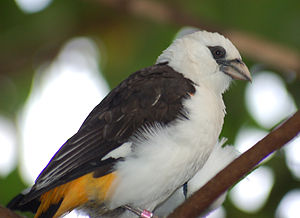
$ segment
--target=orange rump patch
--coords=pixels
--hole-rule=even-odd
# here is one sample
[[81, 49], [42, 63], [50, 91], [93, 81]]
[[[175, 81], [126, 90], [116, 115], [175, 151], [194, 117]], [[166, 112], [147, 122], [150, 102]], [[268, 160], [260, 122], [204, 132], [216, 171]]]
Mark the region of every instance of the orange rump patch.
[[88, 200], [96, 200], [97, 202], [101, 202], [105, 201], [109, 189], [112, 183], [116, 177], [116, 173], [111, 173], [99, 178], [93, 178], [93, 172], [85, 175], [67, 183], [59, 186], [43, 194], [40, 198], [41, 203], [35, 216], [38, 217], [49, 209], [51, 205], [57, 204], [62, 200], [61, 204], [54, 216], [54, 217], [58, 217], [88, 202]]

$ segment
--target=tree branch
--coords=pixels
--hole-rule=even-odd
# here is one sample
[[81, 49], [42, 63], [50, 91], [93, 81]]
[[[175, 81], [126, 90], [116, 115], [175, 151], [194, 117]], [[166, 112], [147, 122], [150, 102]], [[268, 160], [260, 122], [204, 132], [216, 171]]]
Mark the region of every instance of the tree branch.
[[242, 54], [253, 60], [263, 63], [281, 71], [287, 72], [292, 71], [297, 73], [297, 77], [300, 78], [300, 54], [296, 51], [273, 42], [268, 41], [253, 35], [239, 31], [233, 30], [226, 30], [216, 25], [206, 22], [201, 18], [192, 17], [183, 11], [157, 1], [141, 0], [93, 0], [116, 9], [126, 11], [126, 12], [136, 16], [145, 17], [158, 22], [165, 23], [169, 23], [181, 26], [192, 26], [211, 31], [216, 31], [220, 32], [231, 39], [238, 48]]
[[[300, 79], [300, 53], [277, 43], [272, 43], [250, 34], [239, 31], [227, 29], [211, 23], [198, 16], [194, 17], [185, 12], [181, 9], [165, 4], [160, 1], [140, 0], [90, 0], [117, 10], [124, 11], [134, 16], [143, 17], [161, 23], [172, 24], [179, 27], [184, 26], [192, 26], [211, 31], [218, 31], [229, 37], [240, 50], [242, 54], [255, 61], [263, 63], [275, 69], [279, 70], [283, 73], [292, 71], [297, 73], [296, 76]], [[66, 31], [61, 31], [60, 34], [50, 32], [49, 34], [43, 34], [39, 31], [27, 34], [25, 38], [22, 34], [22, 40], [16, 45], [14, 41], [4, 41], [0, 46], [4, 47], [0, 53], [0, 74], [19, 71], [32, 66], [32, 60], [36, 65], [54, 57], [64, 41], [73, 36], [89, 34], [91, 29], [98, 29], [100, 20], [100, 24], [104, 17], [99, 14], [94, 14], [92, 19], [87, 16], [82, 18], [79, 23], [76, 23], [76, 28], [66, 28]], [[38, 40], [31, 41], [37, 37], [42, 37]], [[49, 22], [43, 25], [49, 25]], [[17, 31], [23, 31], [22, 28]]]
[[0, 217], [5, 218], [25, 218], [17, 214], [11, 210], [7, 208], [5, 208], [0, 205]]
[[204, 186], [194, 194], [168, 216], [170, 218], [179, 218], [190, 217], [188, 218], [196, 217], [203, 213], [219, 196], [231, 187], [244, 176], [253, 169], [256, 165], [273, 152], [280, 148], [300, 133], [300, 110], [298, 110], [292, 117], [282, 124], [278, 126], [270, 133], [260, 141], [221, 171]]

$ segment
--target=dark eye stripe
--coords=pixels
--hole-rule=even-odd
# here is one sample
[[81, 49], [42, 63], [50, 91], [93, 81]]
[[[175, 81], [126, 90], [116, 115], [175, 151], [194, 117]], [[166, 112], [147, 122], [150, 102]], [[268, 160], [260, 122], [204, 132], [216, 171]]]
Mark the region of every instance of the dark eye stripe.
[[219, 46], [208, 46], [208, 47], [210, 50], [215, 60], [216, 60], [220, 59], [225, 58], [226, 54], [226, 50], [223, 47]]

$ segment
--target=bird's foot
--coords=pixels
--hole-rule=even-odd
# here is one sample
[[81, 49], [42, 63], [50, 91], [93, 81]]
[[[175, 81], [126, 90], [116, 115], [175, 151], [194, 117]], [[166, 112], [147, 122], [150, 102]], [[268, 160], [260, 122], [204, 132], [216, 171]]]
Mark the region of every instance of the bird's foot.
[[140, 217], [141, 218], [159, 218], [156, 216], [150, 211], [144, 209], [144, 210], [138, 208], [134, 208], [128, 205], [126, 205], [122, 207], [134, 213]]

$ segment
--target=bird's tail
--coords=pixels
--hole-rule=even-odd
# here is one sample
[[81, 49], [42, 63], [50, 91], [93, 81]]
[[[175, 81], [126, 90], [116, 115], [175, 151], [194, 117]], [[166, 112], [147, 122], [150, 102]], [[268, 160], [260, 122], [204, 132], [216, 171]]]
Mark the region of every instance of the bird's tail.
[[35, 199], [24, 204], [21, 204], [26, 194], [21, 193], [15, 197], [7, 204], [7, 208], [12, 209], [10, 210], [27, 211], [34, 213], [36, 213], [37, 210], [40, 205], [40, 201], [37, 199]]
[[98, 202], [102, 202], [105, 200], [107, 192], [112, 182], [115, 178], [115, 174], [113, 173], [108, 174], [102, 177], [96, 178], [93, 177], [93, 173], [90, 173], [71, 181], [67, 183], [56, 187], [43, 194], [38, 198], [25, 203], [23, 200], [27, 194], [20, 194], [13, 199], [7, 206], [9, 208], [13, 210], [26, 211], [30, 211], [35, 214], [35, 218], [47, 218], [58, 217], [66, 213], [71, 211], [76, 208], [85, 204], [88, 202], [89, 197], [93, 196]]
[[[7, 204], [7, 208], [11, 209], [12, 210], [16, 210], [24, 212], [26, 211], [31, 212], [35, 214], [38, 210], [38, 209], [42, 203], [37, 199], [32, 200], [24, 204], [20, 202], [22, 202], [25, 196], [25, 194], [19, 194], [14, 198]], [[48, 218], [53, 217], [59, 208], [62, 201], [62, 200], [57, 204], [53, 204], [44, 212], [37, 216], [39, 218]]]

